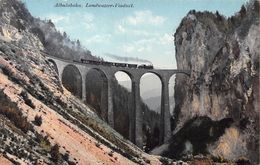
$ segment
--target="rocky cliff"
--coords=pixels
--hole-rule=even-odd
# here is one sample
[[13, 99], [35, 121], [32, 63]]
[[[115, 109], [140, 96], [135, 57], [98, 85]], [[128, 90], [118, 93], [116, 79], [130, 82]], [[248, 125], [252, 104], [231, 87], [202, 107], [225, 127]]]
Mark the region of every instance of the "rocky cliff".
[[[183, 75], [176, 75], [175, 96], [176, 105], [174, 111], [175, 114], [174, 133], [178, 132], [186, 122], [198, 116], [206, 116], [215, 121], [230, 118], [235, 121], [215, 142], [207, 143], [206, 152], [215, 156], [219, 156], [229, 160], [235, 160], [242, 156], [246, 157], [255, 163], [259, 162], [259, 101], [259, 62], [260, 42], [259, 5], [259, 1], [251, 1], [244, 6], [242, 6], [240, 11], [230, 18], [226, 18], [218, 13], [190, 11], [182, 21], [175, 34], [175, 39], [177, 68], [191, 71], [190, 77]], [[208, 136], [215, 133], [209, 132], [215, 129], [208, 129]], [[191, 144], [191, 153], [198, 154], [193, 152], [192, 148], [195, 144]], [[194, 136], [191, 133], [187, 136]]]

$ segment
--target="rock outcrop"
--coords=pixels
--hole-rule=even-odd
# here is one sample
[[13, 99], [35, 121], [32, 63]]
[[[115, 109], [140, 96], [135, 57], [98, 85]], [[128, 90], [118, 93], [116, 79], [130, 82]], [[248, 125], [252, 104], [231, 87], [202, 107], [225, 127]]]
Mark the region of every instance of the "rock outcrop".
[[143, 152], [130, 142], [125, 139], [97, 116], [94, 111], [80, 100], [74, 96], [62, 85], [52, 64], [46, 60], [46, 49], [40, 34], [30, 30], [34, 25], [34, 19], [29, 13], [21, 2], [17, 0], [1, 0], [0, 5], [0, 105], [0, 163], [13, 164], [102, 164], [147, 164], [150, 162], [156, 164], [160, 163], [159, 159], [148, 155]]
[[[182, 21], [175, 34], [175, 38], [177, 69], [191, 70], [191, 76], [180, 75], [176, 75], [175, 96], [176, 105], [174, 111], [174, 133], [178, 132], [186, 122], [197, 116], [206, 116], [215, 121], [228, 118], [232, 118], [234, 122], [216, 142], [212, 143], [207, 143], [207, 147], [206, 151], [212, 155], [222, 157], [229, 160], [234, 160], [243, 156], [255, 163], [259, 162], [259, 114], [260, 110], [259, 97], [259, 62], [260, 42], [259, 5], [259, 1], [250, 1], [245, 6], [242, 6], [240, 11], [228, 19], [218, 13], [190, 11]], [[192, 154], [198, 154], [197, 152]]]

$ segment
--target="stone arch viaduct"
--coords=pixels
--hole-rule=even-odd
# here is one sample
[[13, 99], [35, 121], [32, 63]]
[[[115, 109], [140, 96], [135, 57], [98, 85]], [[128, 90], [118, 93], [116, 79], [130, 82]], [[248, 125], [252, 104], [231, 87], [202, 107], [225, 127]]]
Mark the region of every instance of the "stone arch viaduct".
[[105, 90], [102, 90], [102, 93], [106, 95], [106, 99], [103, 104], [107, 105], [101, 105], [101, 111], [107, 111], [107, 116], [108, 124], [112, 127], [114, 127], [113, 99], [112, 81], [116, 72], [121, 71], [125, 73], [130, 77], [132, 85], [132, 97], [133, 103], [132, 112], [129, 113], [130, 122], [129, 125], [129, 139], [139, 147], [143, 146], [142, 132], [143, 116], [140, 103], [140, 80], [143, 75], [147, 73], [152, 73], [156, 75], [160, 78], [162, 86], [161, 95], [160, 135], [160, 143], [167, 141], [171, 137], [170, 118], [169, 91], [169, 86], [168, 86], [170, 78], [175, 74], [180, 73], [190, 76], [190, 71], [186, 70], [168, 69], [148, 69], [134, 68], [111, 66], [100, 65], [88, 64], [67, 60], [62, 59], [51, 56], [46, 56], [47, 60], [52, 63], [53, 63], [59, 76], [60, 81], [62, 81], [62, 76], [65, 68], [69, 66], [74, 67], [80, 73], [81, 81], [81, 97], [84, 101], [86, 98], [86, 78], [87, 74], [90, 70], [94, 69], [100, 72], [106, 80]]

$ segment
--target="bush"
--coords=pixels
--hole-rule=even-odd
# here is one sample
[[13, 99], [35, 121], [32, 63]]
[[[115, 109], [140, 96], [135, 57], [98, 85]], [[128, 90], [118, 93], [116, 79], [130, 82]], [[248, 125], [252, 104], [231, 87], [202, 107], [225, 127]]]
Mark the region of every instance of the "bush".
[[107, 154], [111, 157], [113, 157], [114, 150], [113, 152], [112, 150]]
[[95, 143], [96, 147], [100, 148], [101, 144], [98, 142]]
[[35, 105], [32, 103], [31, 98], [30, 100], [26, 91], [23, 91], [19, 94], [21, 95], [25, 102], [25, 104], [26, 104], [32, 108], [35, 109]]
[[36, 133], [36, 139], [35, 139], [39, 144], [40, 147], [45, 151], [49, 153], [50, 152], [52, 147], [51, 148], [51, 144], [49, 140], [48, 141], [48, 136], [47, 135], [43, 137], [41, 134]]
[[26, 133], [31, 129], [31, 125], [30, 124], [27, 120], [27, 118], [23, 116], [22, 112], [18, 109], [17, 105], [6, 98], [6, 97], [1, 90], [0, 93], [0, 114], [1, 114], [7, 117], [16, 127], [21, 129], [24, 133]]
[[51, 149], [51, 157], [54, 162], [58, 162], [60, 158], [59, 148], [58, 144], [55, 144]]
[[42, 117], [37, 115], [36, 115], [34, 119], [34, 124], [37, 126], [41, 126], [42, 122]]
[[66, 161], [70, 160], [69, 159], [69, 154], [68, 153], [64, 153], [66, 154], [62, 155], [62, 159]]
[[71, 161], [67, 161], [68, 164], [71, 165], [77, 165], [75, 162]]
[[240, 157], [236, 162], [237, 165], [251, 165], [252, 164], [249, 159], [248, 159], [244, 157]]
[[7, 76], [9, 77], [13, 74], [12, 73], [9, 69], [5, 67], [1, 67], [2, 72]]
[[171, 165], [172, 163], [168, 158], [162, 157], [159, 159], [162, 164], [165, 165]]

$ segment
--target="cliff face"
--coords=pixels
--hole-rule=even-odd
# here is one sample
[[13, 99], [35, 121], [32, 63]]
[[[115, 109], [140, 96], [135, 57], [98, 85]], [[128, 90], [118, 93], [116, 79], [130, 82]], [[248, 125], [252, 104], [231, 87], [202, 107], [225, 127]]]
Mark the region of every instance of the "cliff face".
[[31, 30], [35, 25], [34, 19], [29, 13], [21, 2], [17, 0], [1, 0], [0, 3], [0, 160], [1, 164], [5, 162], [16, 164], [123, 164], [148, 164], [147, 162], [159, 163], [158, 159], [144, 153], [120, 135], [103, 121], [87, 106], [80, 100], [74, 96], [62, 85], [52, 64], [46, 60], [45, 45], [39, 34]]
[[258, 163], [259, 149], [259, 77], [260, 28], [259, 21], [259, 2], [255, 1], [251, 1], [235, 15], [227, 19], [217, 13], [190, 11], [182, 21], [175, 34], [176, 57], [178, 69], [191, 70], [191, 76], [179, 75], [176, 76], [175, 95], [176, 106], [174, 110], [175, 114], [175, 133], [181, 128], [185, 122], [196, 116], [206, 116], [214, 120], [220, 120], [226, 118], [231, 118], [235, 121], [230, 128], [225, 131], [224, 135], [219, 138], [219, 140], [209, 145], [207, 149], [210, 154], [217, 156], [221, 156], [227, 159], [236, 159], [243, 155]]

